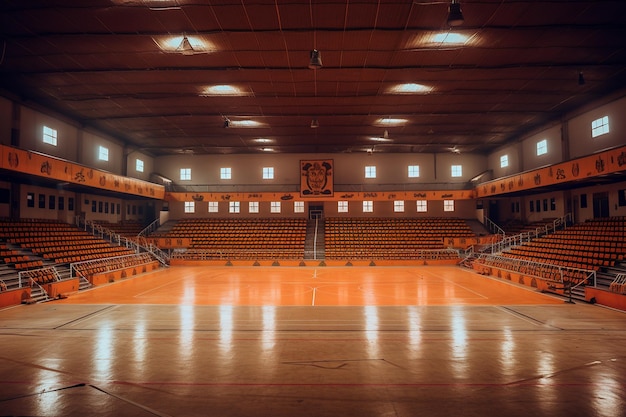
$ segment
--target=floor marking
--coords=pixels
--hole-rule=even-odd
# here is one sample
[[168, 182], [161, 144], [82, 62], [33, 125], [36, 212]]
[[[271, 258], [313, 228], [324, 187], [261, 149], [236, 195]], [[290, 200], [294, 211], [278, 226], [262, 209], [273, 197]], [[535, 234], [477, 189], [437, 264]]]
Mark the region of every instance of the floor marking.
[[313, 290], [312, 298], [312, 302], [311, 305], [314, 306], [315, 306], [315, 302], [316, 294], [317, 287], [314, 287]]
[[547, 327], [559, 330], [564, 330], [564, 329], [554, 326], [545, 323], [541, 321], [529, 316], [519, 312], [510, 307], [502, 306], [497, 306], [496, 308], [522, 320], [523, 320], [536, 326]]
[[65, 323], [61, 325], [57, 326], [53, 328], [55, 330], [60, 329], [71, 324], [76, 324], [84, 320], [93, 318], [110, 310], [116, 309], [116, 308], [120, 306], [114, 305], [108, 305], [108, 306], [90, 313], [82, 316], [78, 318]]

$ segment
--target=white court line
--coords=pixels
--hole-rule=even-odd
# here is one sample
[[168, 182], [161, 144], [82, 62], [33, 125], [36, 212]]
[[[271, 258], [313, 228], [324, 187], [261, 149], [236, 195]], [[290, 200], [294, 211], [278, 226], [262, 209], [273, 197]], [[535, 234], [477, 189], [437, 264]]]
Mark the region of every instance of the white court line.
[[485, 299], [489, 299], [490, 298], [486, 296], [473, 290], [466, 287], [446, 278], [443, 278], [436, 275], [433, 275], [436, 277], [442, 280], [442, 281], [450, 283], [456, 286], [476, 295], [481, 298]]
[[311, 305], [314, 306], [315, 304], [316, 293], [317, 287], [314, 287], [313, 290], [312, 301]]

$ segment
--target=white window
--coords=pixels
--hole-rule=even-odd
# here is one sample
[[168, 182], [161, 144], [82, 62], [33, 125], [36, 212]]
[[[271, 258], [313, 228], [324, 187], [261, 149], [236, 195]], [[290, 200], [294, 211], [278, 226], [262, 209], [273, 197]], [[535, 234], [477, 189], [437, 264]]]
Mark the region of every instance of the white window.
[[259, 213], [259, 202], [249, 202], [249, 213]]
[[508, 155], [501, 155], [500, 160], [500, 167], [503, 168], [508, 167], [509, 163], [508, 162]]
[[363, 212], [373, 212], [373, 201], [363, 201]]
[[218, 213], [219, 209], [219, 203], [216, 201], [210, 201], [208, 204], [208, 212], [211, 213]]
[[185, 202], [184, 205], [184, 212], [187, 213], [194, 213], [195, 211], [195, 202], [191, 201], [193, 202]]
[[343, 213], [347, 213], [348, 211], [348, 201], [338, 201], [338, 212]]
[[230, 167], [222, 167], [224, 168], [220, 168], [220, 179], [224, 180], [228, 180], [232, 179], [232, 171]]
[[263, 167], [262, 172], [262, 178], [265, 179], [273, 179], [274, 177], [274, 168], [272, 167]]
[[592, 124], [592, 137], [595, 138], [595, 137], [609, 133], [609, 121], [608, 116], [605, 116], [601, 118], [593, 121]]
[[144, 161], [140, 159], [136, 159], [136, 171], [139, 172], [144, 172]]
[[270, 212], [273, 213], [280, 213], [281, 211], [281, 202], [271, 202], [270, 208]]
[[230, 201], [229, 204], [229, 213], [240, 213], [240, 202], [238, 201]]
[[454, 177], [462, 177], [462, 165], [452, 165], [451, 168], [451, 176]]
[[404, 212], [404, 201], [400, 200], [401, 201], [394, 201], [394, 212]]
[[547, 139], [540, 140], [542, 141], [537, 142], [536, 149], [537, 156], [542, 155], [547, 153]]
[[366, 166], [365, 169], [365, 178], [376, 178], [376, 166]]
[[180, 171], [180, 180], [191, 180], [191, 168], [181, 168]]
[[454, 210], [454, 200], [444, 200], [444, 212], [453, 212]]
[[99, 146], [98, 159], [102, 161], [108, 161], [109, 159], [109, 149], [103, 146]]
[[50, 145], [57, 146], [57, 130], [46, 126], [43, 126], [43, 142]]
[[294, 213], [304, 213], [304, 201], [294, 201]]
[[417, 212], [427, 212], [427, 200], [417, 200], [416, 203]]
[[420, 176], [420, 169], [419, 165], [409, 165], [408, 168], [408, 177], [411, 178], [416, 178]]

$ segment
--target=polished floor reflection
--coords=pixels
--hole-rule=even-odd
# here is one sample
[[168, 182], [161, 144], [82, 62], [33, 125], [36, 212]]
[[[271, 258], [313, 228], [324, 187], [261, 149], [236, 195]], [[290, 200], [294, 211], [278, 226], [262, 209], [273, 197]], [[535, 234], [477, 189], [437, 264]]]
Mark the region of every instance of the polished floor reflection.
[[[259, 280], [265, 275], [278, 284], [272, 291], [249, 281], [249, 269], [176, 268], [80, 294], [63, 301], [0, 310], [0, 415], [75, 416], [456, 416], [626, 416], [626, 314], [582, 303], [575, 304], [455, 268], [341, 268], [315, 271], [281, 268], [252, 270]], [[125, 288], [126, 297], [114, 302], [107, 297]], [[239, 288], [222, 289], [226, 282], [239, 282]], [[347, 301], [350, 305], [331, 305], [333, 300]], [[284, 306], [267, 300], [285, 299]], [[486, 292], [487, 285], [502, 291]], [[378, 282], [378, 273], [389, 282]], [[276, 277], [286, 271], [289, 277]]]

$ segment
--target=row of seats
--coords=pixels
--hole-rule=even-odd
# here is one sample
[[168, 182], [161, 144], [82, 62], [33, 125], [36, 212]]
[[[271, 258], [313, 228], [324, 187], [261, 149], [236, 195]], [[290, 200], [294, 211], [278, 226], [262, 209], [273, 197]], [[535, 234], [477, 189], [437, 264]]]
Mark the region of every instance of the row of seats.
[[152, 257], [147, 253], [142, 253], [133, 255], [112, 258], [93, 260], [88, 262], [80, 263], [75, 266], [76, 271], [85, 277], [89, 277], [101, 273], [143, 265], [147, 264], [153, 261]]

